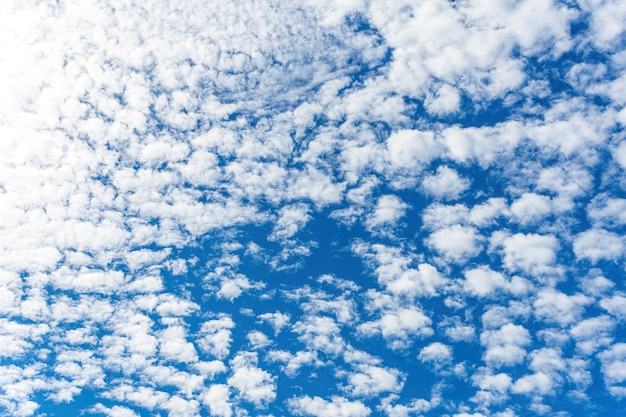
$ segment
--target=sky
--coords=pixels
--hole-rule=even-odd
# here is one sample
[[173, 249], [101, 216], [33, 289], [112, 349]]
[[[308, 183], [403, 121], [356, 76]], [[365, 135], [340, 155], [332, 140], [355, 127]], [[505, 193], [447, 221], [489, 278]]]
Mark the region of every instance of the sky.
[[0, 416], [209, 417], [375, 417], [602, 417], [617, 416], [626, 406], [626, 4], [619, 0], [212, 0], [4, 0], [0, 4]]

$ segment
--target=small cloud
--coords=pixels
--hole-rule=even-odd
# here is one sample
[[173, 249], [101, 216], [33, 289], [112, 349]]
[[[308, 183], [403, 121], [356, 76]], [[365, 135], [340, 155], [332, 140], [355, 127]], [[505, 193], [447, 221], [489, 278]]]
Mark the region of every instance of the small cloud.
[[372, 411], [360, 401], [350, 401], [344, 397], [334, 396], [329, 401], [317, 396], [313, 397], [307, 396], [293, 398], [288, 402], [291, 412], [297, 415], [305, 416], [324, 417], [368, 417]]
[[424, 104], [427, 111], [431, 114], [437, 116], [444, 116], [449, 114], [456, 113], [459, 109], [461, 99], [459, 91], [455, 88], [447, 84], [440, 87], [436, 92], [436, 93], [426, 99]]
[[452, 350], [449, 346], [439, 342], [435, 342], [423, 347], [418, 356], [418, 357], [422, 362], [440, 366], [451, 361], [452, 359]]
[[440, 166], [437, 170], [435, 175], [427, 176], [422, 182], [422, 187], [426, 193], [436, 198], [446, 200], [454, 200], [459, 198], [461, 194], [469, 188], [470, 184], [469, 180], [460, 176], [455, 170], [446, 166]]

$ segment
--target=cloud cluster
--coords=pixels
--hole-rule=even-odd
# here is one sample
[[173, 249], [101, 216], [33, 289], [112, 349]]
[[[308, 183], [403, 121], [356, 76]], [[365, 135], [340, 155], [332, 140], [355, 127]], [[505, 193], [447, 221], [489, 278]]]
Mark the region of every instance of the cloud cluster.
[[490, 416], [614, 414], [626, 400], [625, 304], [626, 191], [625, 7], [617, 0], [483, 2], [476, 0], [394, 1], [179, 1], [88, 0], [83, 2], [9, 1], [0, 5], [0, 260], [0, 415], [27, 416], [75, 413], [125, 417], [149, 415], [190, 416], [302, 415], [307, 416]]

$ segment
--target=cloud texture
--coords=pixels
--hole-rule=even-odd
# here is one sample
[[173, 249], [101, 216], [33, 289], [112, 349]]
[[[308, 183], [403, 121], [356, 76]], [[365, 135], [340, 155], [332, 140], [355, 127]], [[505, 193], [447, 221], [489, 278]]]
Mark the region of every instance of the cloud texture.
[[624, 408], [626, 395], [625, 295], [626, 215], [626, 94], [626, 6], [617, 0], [543, 1], [234, 1], [8, 1], [0, 5], [0, 326], [0, 414], [8, 416], [80, 415], [133, 416], [455, 416], [610, 416]]

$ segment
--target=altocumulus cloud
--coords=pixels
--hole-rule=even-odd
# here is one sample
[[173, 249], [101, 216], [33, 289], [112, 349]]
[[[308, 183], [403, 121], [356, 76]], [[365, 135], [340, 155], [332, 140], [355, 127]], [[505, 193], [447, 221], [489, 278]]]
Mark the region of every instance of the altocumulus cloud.
[[161, 1], [156, 0], [8, 1], [0, 4], [0, 346], [0, 414], [8, 416], [326, 416], [330, 417], [489, 416], [614, 416], [626, 407], [626, 270], [626, 140], [622, 131], [626, 121], [626, 6], [618, 0], [420, 1]]

